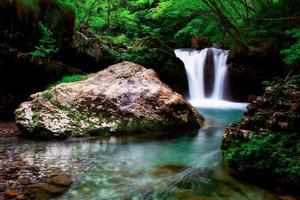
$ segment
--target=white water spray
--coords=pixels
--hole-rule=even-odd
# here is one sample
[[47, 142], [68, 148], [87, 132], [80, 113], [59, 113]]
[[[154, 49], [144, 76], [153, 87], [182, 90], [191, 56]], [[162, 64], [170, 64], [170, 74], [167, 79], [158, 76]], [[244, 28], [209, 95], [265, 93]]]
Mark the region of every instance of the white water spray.
[[[184, 63], [188, 79], [189, 87], [190, 100], [193, 105], [197, 107], [216, 107], [244, 109], [246, 105], [245, 103], [237, 103], [226, 101], [224, 99], [224, 91], [226, 87], [227, 64], [226, 64], [229, 51], [225, 50], [213, 48], [207, 48], [200, 51], [194, 50], [183, 49], [179, 49], [175, 50], [176, 56], [181, 59]], [[214, 78], [212, 94], [206, 97], [205, 86], [205, 72], [206, 62], [208, 58], [208, 53], [211, 52], [213, 57], [213, 64]]]

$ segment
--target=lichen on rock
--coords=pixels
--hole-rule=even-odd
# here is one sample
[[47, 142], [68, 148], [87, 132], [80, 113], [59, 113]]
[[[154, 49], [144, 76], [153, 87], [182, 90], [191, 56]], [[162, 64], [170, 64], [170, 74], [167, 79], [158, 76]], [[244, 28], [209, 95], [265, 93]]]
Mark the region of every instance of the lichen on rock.
[[[72, 83], [66, 83], [58, 85], [46, 91], [31, 95], [31, 100], [27, 102], [22, 103], [15, 113], [16, 122], [23, 132], [33, 137], [55, 137], [82, 136], [94, 134], [111, 134], [139, 132], [158, 130], [172, 130], [198, 128], [202, 125], [204, 119], [181, 95], [173, 91], [165, 84], [161, 82], [154, 71], [129, 62], [123, 62], [112, 66], [88, 77], [88, 79]], [[45, 99], [45, 93], [50, 94]]]

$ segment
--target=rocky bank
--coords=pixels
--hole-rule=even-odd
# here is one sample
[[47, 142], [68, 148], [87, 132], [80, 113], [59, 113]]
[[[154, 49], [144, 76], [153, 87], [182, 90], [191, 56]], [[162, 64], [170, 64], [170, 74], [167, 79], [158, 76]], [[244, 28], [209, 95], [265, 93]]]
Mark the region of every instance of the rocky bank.
[[299, 162], [300, 164], [300, 136], [299, 132], [300, 124], [300, 77], [297, 75], [284, 80], [278, 79], [269, 83], [265, 90], [264, 95], [260, 96], [252, 96], [244, 116], [240, 122], [234, 123], [225, 131], [222, 148], [225, 155], [225, 161], [234, 172], [255, 179], [273, 181], [273, 183], [279, 183], [285, 186], [299, 191], [300, 173]]

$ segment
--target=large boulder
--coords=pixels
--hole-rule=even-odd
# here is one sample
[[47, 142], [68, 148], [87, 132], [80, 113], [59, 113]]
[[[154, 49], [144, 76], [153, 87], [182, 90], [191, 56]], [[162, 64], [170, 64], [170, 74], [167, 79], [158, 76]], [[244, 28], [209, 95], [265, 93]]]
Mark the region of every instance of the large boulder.
[[90, 76], [88, 79], [73, 83], [61, 84], [49, 90], [31, 95], [31, 100], [26, 102], [22, 103], [15, 113], [16, 122], [23, 132], [28, 134], [33, 137], [55, 137], [82, 136], [92, 134], [110, 134], [139, 132], [155, 130], [190, 129], [200, 127], [204, 120], [202, 116], [180, 95], [171, 90], [167, 85], [161, 82], [154, 71], [133, 63], [127, 62], [122, 62]]

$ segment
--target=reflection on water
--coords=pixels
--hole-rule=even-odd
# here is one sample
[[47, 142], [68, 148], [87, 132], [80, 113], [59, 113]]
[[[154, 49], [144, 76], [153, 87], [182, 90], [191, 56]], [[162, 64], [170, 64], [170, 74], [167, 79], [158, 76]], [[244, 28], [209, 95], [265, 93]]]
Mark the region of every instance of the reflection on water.
[[164, 199], [168, 200], [225, 199], [242, 200], [277, 199], [269, 193], [254, 186], [241, 183], [229, 176], [223, 168], [222, 157], [220, 147], [224, 129], [229, 123], [239, 119], [242, 115], [242, 110], [222, 110], [200, 109], [202, 114], [207, 117], [207, 125], [197, 132], [189, 134], [185, 133], [179, 134], [162, 135], [157, 133], [150, 136], [77, 139], [64, 142], [44, 142], [12, 141], [8, 142], [11, 150], [19, 153], [32, 164], [37, 164], [41, 166], [59, 167], [63, 171], [72, 172], [74, 182], [69, 191], [57, 199], [81, 199], [98, 200], [105, 199], [136, 200], [153, 199], [157, 200]]

